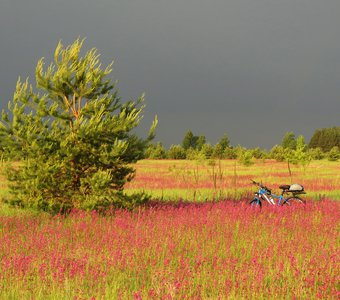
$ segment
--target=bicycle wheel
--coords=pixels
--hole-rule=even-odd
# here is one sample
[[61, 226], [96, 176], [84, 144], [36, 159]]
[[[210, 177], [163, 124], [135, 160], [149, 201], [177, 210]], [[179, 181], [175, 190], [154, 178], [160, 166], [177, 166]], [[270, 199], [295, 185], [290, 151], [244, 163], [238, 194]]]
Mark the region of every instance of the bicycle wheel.
[[301, 205], [305, 204], [305, 201], [299, 197], [297, 196], [293, 196], [288, 198], [287, 197], [286, 201], [283, 202], [283, 205], [291, 205], [289, 206], [297, 205]]
[[255, 207], [262, 208], [262, 204], [260, 200], [256, 198], [255, 198], [250, 202], [250, 206], [253, 207]]

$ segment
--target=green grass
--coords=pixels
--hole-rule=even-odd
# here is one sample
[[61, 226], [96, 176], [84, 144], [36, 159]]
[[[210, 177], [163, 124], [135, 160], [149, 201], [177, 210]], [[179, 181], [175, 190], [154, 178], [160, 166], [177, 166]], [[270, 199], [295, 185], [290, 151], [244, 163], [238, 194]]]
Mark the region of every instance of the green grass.
[[278, 186], [282, 184], [298, 183], [303, 184], [307, 193], [305, 198], [318, 200], [325, 197], [340, 200], [340, 162], [318, 161], [314, 161], [305, 169], [298, 166], [291, 165], [292, 177], [290, 177], [286, 163], [271, 161], [258, 161], [253, 165], [249, 167], [242, 166], [234, 160], [230, 160], [216, 161], [213, 167], [210, 161], [152, 160], [144, 160], [136, 163], [136, 177], [127, 187], [126, 192], [129, 193], [143, 191], [152, 195], [153, 198], [164, 200], [176, 200], [180, 199], [190, 201], [196, 201], [200, 202], [208, 200], [227, 198], [234, 198], [239, 199], [243, 197], [249, 197], [257, 188], [251, 184], [250, 179], [262, 182], [273, 190], [276, 194], [280, 193]]

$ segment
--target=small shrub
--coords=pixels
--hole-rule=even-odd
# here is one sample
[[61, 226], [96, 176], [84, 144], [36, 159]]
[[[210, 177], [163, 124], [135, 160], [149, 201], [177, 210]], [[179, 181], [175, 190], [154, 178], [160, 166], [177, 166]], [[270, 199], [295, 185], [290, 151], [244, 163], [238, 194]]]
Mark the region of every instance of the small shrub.
[[186, 152], [184, 148], [182, 146], [178, 145], [171, 145], [171, 146], [167, 153], [167, 157], [171, 159], [185, 159], [186, 157]]
[[340, 151], [339, 147], [335, 146], [328, 152], [327, 157], [327, 159], [330, 161], [338, 161], [340, 158]]
[[240, 155], [238, 160], [239, 162], [240, 163], [245, 166], [250, 166], [254, 164], [252, 152], [249, 150], [245, 151], [243, 151], [241, 155]]

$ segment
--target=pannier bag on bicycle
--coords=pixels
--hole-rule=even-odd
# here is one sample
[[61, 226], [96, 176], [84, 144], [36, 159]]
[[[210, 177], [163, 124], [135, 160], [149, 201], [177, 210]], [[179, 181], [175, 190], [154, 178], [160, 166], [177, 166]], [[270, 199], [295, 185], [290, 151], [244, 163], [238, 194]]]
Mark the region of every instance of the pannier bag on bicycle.
[[290, 184], [289, 191], [296, 191], [296, 192], [300, 191], [304, 191], [304, 187], [302, 185], [298, 184], [292, 184], [291, 186]]
[[298, 184], [294, 184], [290, 185], [282, 185], [278, 187], [283, 190], [289, 192], [287, 191], [292, 192], [302, 192], [304, 191], [304, 187], [302, 185]]

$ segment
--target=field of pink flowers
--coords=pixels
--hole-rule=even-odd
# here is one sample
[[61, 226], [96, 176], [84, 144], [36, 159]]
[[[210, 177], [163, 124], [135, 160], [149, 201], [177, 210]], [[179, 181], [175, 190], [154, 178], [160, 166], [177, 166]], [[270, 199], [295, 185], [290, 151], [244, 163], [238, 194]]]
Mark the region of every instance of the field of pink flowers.
[[0, 216], [0, 299], [339, 299], [339, 230], [340, 202], [327, 200], [310, 201], [303, 207], [264, 207], [261, 211], [253, 210], [243, 202], [227, 201], [198, 204], [155, 204], [135, 212], [117, 211], [108, 216], [101, 216], [96, 213], [73, 212], [68, 217], [30, 214], [20, 214], [9, 216]]

